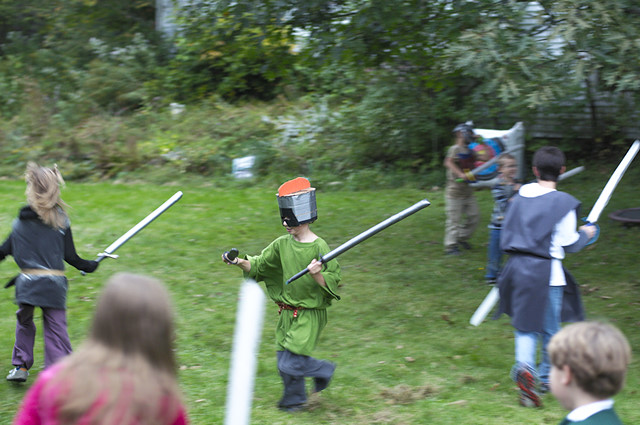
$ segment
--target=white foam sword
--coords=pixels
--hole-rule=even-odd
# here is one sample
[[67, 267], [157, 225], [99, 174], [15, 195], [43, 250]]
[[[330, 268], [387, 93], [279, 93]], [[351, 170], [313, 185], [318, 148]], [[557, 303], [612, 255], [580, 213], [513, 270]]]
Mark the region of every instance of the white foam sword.
[[[100, 262], [105, 258], [118, 258], [118, 256], [112, 253], [134, 236], [178, 201], [182, 197], [183, 193], [179, 191], [152, 212], [114, 242], [101, 253], [97, 257], [95, 261]], [[87, 273], [81, 272], [83, 276]]]
[[[587, 224], [595, 225], [604, 209], [608, 203], [614, 190], [634, 158], [640, 149], [640, 140], [636, 140], [632, 145], [610, 178], [586, 219]], [[499, 300], [499, 291], [497, 286], [492, 288], [478, 308], [472, 316], [469, 323], [477, 327], [483, 321]]]

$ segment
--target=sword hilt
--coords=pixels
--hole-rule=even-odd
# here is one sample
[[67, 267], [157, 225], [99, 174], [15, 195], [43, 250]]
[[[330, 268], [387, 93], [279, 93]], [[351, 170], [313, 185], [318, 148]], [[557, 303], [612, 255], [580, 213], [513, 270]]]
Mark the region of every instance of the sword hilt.
[[227, 264], [232, 265], [238, 264], [233, 262], [239, 255], [239, 251], [237, 248], [233, 248], [230, 250], [225, 252], [224, 254]]
[[598, 240], [600, 233], [600, 228], [598, 224], [597, 223], [593, 223], [588, 221], [587, 218], [582, 218], [582, 221], [586, 223], [584, 224], [587, 226], [595, 226], [596, 231], [593, 237], [590, 238], [586, 245], [586, 246], [590, 245], [594, 243]]
[[[99, 263], [105, 258], [109, 258], [116, 259], [120, 256], [117, 255], [104, 252], [98, 254], [96, 259], [94, 261], [98, 262]], [[85, 276], [87, 273], [83, 271], [81, 271], [81, 275]]]

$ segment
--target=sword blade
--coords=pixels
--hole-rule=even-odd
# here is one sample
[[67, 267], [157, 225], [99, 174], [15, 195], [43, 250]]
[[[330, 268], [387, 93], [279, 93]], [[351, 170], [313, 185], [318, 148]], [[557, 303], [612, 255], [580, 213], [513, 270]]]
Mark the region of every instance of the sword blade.
[[640, 140], [636, 140], [632, 145], [608, 181], [592, 209], [587, 217], [587, 223], [596, 223], [598, 220], [602, 212], [608, 203], [613, 192], [630, 164], [640, 149]]
[[474, 326], [478, 326], [486, 317], [493, 308], [499, 299], [499, 292], [498, 287], [494, 286], [487, 295], [481, 304], [473, 315], [470, 320], [470, 324]]
[[501, 154], [510, 154], [524, 148], [524, 144], [519, 144], [514, 146], [495, 156], [481, 165], [477, 167], [469, 172], [475, 176], [481, 172], [488, 168], [497, 162]]
[[418, 211], [430, 205], [430, 201], [423, 199], [412, 206], [394, 215], [356, 236], [323, 256], [322, 257], [322, 261], [323, 263], [327, 262], [379, 232], [396, 223], [404, 219]]
[[579, 166], [562, 174], [558, 177], [558, 181], [562, 181], [567, 178], [571, 177], [583, 171], [584, 171], [585, 167], [583, 166]]
[[257, 357], [260, 344], [265, 307], [265, 294], [255, 281], [245, 280], [240, 289], [234, 334], [229, 373], [224, 425], [250, 425], [251, 410], [257, 365]]
[[[325, 263], [336, 257], [346, 251], [379, 232], [411, 215], [420, 210], [430, 205], [430, 203], [426, 198], [381, 222], [358, 235], [321, 257], [319, 262]], [[290, 278], [285, 282], [288, 284], [308, 273], [309, 269], [305, 268]]]
[[[103, 251], [107, 254], [111, 254], [130, 239], [174, 204], [182, 197], [183, 193], [180, 190], [160, 206], [119, 238]], [[95, 261], [100, 261], [105, 257], [100, 255]]]

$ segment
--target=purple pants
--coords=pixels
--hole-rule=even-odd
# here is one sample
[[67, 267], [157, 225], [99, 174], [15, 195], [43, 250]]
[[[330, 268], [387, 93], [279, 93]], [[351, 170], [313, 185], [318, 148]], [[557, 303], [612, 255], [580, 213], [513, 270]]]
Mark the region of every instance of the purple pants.
[[[44, 340], [45, 364], [45, 368], [51, 366], [59, 359], [72, 352], [72, 349], [67, 330], [66, 310], [61, 309], [41, 308], [43, 316]], [[17, 320], [15, 339], [15, 343], [12, 356], [12, 364], [17, 367], [23, 365], [28, 369], [32, 368], [34, 361], [33, 354], [36, 332], [36, 328], [33, 318], [34, 306], [24, 304], [20, 304], [16, 314]]]

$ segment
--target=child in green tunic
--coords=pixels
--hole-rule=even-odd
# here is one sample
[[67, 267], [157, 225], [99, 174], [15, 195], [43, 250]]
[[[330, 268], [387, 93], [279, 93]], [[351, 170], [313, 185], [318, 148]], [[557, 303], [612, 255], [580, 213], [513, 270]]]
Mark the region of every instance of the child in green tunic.
[[560, 424], [623, 425], [613, 409], [613, 402], [610, 398], [623, 388], [627, 368], [631, 358], [631, 347], [624, 335], [616, 328], [607, 324], [596, 322], [579, 322], [567, 326], [553, 336], [548, 348], [552, 365], [550, 377], [551, 392], [566, 409], [571, 411]]
[[[279, 188], [278, 197], [282, 223], [288, 234], [277, 238], [262, 251], [260, 255], [230, 260], [225, 253], [222, 258], [226, 263], [239, 266], [243, 270], [245, 277], [264, 282], [268, 295], [279, 307], [279, 318], [276, 330], [278, 368], [284, 384], [283, 395], [279, 403], [279, 408], [286, 411], [302, 410], [307, 400], [304, 377], [314, 377], [314, 392], [321, 391], [327, 387], [335, 369], [335, 364], [310, 357], [327, 322], [327, 309], [334, 300], [340, 299], [336, 292], [340, 279], [340, 267], [335, 259], [324, 264], [316, 260], [330, 251], [327, 243], [310, 229], [309, 224], [317, 218], [314, 190], [306, 179], [298, 178], [284, 184]], [[305, 267], [310, 271], [289, 285], [286, 281]]]

